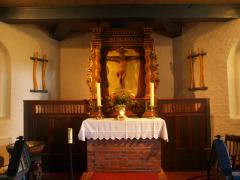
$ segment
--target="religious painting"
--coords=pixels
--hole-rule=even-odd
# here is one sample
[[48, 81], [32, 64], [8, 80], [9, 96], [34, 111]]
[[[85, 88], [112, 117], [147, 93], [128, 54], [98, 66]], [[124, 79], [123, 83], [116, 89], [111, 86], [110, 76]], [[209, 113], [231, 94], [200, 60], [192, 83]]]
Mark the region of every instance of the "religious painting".
[[159, 82], [158, 75], [158, 65], [156, 56], [152, 56], [155, 52], [153, 44], [155, 43], [151, 37], [152, 27], [144, 27], [137, 29], [127, 29], [109, 28], [95, 27], [93, 30], [93, 38], [91, 41], [91, 49], [89, 57], [89, 64], [87, 72], [87, 81], [90, 91], [92, 100], [96, 100], [96, 83], [101, 83], [101, 95], [106, 102], [109, 96], [109, 95], [122, 89], [129, 90], [135, 94], [135, 99], [148, 99], [150, 96], [150, 82], [154, 82], [155, 90]]
[[109, 94], [111, 94], [115, 92], [120, 89], [125, 89], [129, 90], [136, 95], [138, 94], [139, 81], [140, 63], [140, 56], [138, 52], [137, 52], [133, 49], [127, 49], [123, 47], [121, 47], [121, 48], [113, 50], [109, 50], [107, 53], [106, 60], [106, 66], [107, 74], [108, 86]]

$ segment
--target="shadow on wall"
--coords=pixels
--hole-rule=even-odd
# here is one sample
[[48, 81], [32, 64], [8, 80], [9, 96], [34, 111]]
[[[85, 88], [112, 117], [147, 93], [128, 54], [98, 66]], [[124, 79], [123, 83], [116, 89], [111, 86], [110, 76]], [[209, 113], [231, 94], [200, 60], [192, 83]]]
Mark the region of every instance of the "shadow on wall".
[[176, 54], [173, 59], [173, 60], [174, 82], [174, 98], [195, 98], [195, 96], [194, 91], [191, 91], [187, 89], [190, 87], [190, 68], [189, 63], [187, 58], [187, 54], [185, 55], [183, 51], [179, 52], [176, 59]]
[[46, 41], [47, 44], [50, 41], [54, 43], [58, 44], [58, 41], [54, 40], [47, 31], [43, 29], [39, 26], [35, 25], [23, 24], [25, 25], [20, 24], [22, 25], [11, 25], [11, 26], [14, 30], [15, 31], [19, 31], [17, 32], [26, 36], [27, 37], [33, 38], [31, 37], [33, 37], [37, 39], [41, 39], [42, 42]]
[[61, 48], [86, 48], [90, 50], [91, 34], [92, 33], [80, 33], [82, 34], [71, 35], [66, 39], [63, 41], [61, 41], [61, 45], [60, 43]]
[[0, 119], [6, 119], [10, 117], [10, 111], [11, 87], [11, 79], [10, 58], [9, 53], [5, 46], [0, 42]]

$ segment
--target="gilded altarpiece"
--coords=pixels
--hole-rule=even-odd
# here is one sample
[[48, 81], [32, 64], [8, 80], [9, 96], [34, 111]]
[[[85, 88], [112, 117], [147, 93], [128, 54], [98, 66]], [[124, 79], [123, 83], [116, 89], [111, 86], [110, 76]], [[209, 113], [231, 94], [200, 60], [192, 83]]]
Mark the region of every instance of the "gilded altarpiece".
[[104, 98], [112, 94], [116, 89], [125, 89], [129, 90], [135, 94], [136, 99], [149, 100], [150, 86], [149, 88], [150, 82], [154, 82], [155, 88], [155, 92], [159, 82], [158, 75], [158, 66], [154, 46], [154, 40], [151, 38], [152, 28], [148, 27], [144, 27], [140, 29], [104, 29], [100, 27], [97, 27], [92, 30], [93, 36], [91, 43], [91, 50], [89, 58], [89, 64], [87, 77], [87, 81], [91, 94], [91, 99], [96, 99], [96, 82], [101, 82], [102, 97]]

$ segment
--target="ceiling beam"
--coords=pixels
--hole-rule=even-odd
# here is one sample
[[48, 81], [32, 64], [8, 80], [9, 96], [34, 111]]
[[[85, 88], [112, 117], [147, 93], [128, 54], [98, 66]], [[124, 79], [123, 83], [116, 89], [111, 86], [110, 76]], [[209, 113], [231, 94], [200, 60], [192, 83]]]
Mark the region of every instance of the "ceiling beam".
[[87, 20], [97, 20], [120, 19], [147, 19], [182, 20], [195, 20], [224, 21], [236, 18], [240, 18], [240, 5], [197, 5], [192, 5], [111, 5], [91, 6], [69, 7], [56, 7], [52, 8], [36, 7], [1, 8], [1, 9], [5, 9], [0, 14], [0, 20], [11, 23], [28, 23], [45, 21], [64, 21]]
[[72, 26], [72, 24], [66, 23], [60, 23], [58, 24], [57, 24], [53, 32], [53, 38], [57, 40], [62, 41], [67, 35], [71, 30]]
[[165, 30], [166, 31], [168, 36], [174, 38], [178, 36], [181, 36], [182, 34], [182, 24], [177, 23], [173, 23], [169, 22], [167, 23], [163, 23], [163, 26]]
[[182, 24], [180, 23], [165, 22], [161, 22], [156, 24], [153, 26], [155, 32], [168, 37], [173, 38], [177, 37], [182, 35]]

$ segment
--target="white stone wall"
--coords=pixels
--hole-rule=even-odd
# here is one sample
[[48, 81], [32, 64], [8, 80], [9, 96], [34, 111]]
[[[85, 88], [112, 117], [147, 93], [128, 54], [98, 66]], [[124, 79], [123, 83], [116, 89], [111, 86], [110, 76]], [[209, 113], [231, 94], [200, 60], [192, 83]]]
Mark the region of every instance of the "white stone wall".
[[[10, 65], [10, 89], [9, 87], [10, 93], [10, 116], [5, 118], [0, 118], [0, 156], [5, 149], [6, 144], [10, 143], [10, 141], [14, 142], [16, 137], [23, 134], [23, 126], [24, 128], [23, 119], [24, 114], [23, 111], [23, 100], [37, 100], [58, 99], [58, 67], [59, 51], [58, 42], [50, 38], [47, 34], [36, 27], [28, 25], [11, 25], [0, 22], [0, 45], [1, 50], [8, 55], [7, 60]], [[46, 82], [49, 93], [44, 94], [40, 93], [31, 93], [30, 91], [33, 87], [32, 70], [33, 72], [33, 63], [30, 58], [35, 50], [39, 50], [39, 54], [46, 53], [48, 57], [49, 61], [46, 74]], [[41, 78], [40, 70], [38, 74]], [[41, 84], [39, 81], [39, 85], [41, 89]], [[41, 68], [39, 66], [39, 71]]]
[[[236, 120], [230, 119], [229, 112], [228, 84], [227, 69], [227, 63], [229, 56], [231, 50], [239, 40], [240, 34], [240, 19], [227, 22], [218, 22], [214, 23], [208, 22], [189, 24], [184, 27], [184, 31], [182, 36], [174, 39], [173, 46], [173, 53], [175, 85], [175, 98], [210, 98], [210, 104], [212, 136], [218, 134], [224, 135], [227, 133], [240, 134], [240, 119]], [[189, 66], [187, 58], [188, 52], [191, 48], [197, 49], [198, 48], [204, 49], [207, 54], [204, 58], [205, 84], [208, 86], [208, 90], [204, 91], [188, 91], [190, 78], [189, 71]]]

